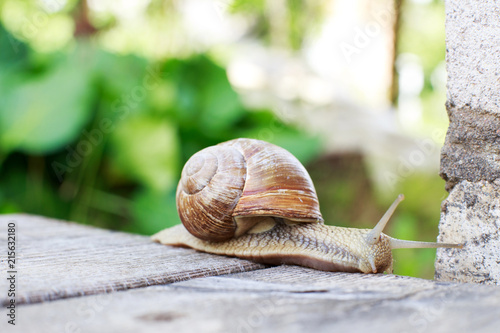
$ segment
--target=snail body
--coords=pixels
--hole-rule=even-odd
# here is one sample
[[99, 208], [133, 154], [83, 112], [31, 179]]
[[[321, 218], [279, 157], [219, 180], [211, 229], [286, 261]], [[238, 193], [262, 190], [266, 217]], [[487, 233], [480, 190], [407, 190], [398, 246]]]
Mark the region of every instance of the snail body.
[[322, 224], [289, 224], [279, 220], [273, 228], [261, 233], [248, 233], [242, 236], [221, 242], [214, 242], [201, 240], [192, 235], [180, 224], [156, 234], [155, 239], [164, 244], [187, 247], [201, 251], [216, 254], [232, 256], [267, 264], [287, 264], [298, 265], [326, 271], [363, 272], [377, 272], [390, 271], [392, 266], [392, 257], [391, 250], [386, 239], [375, 247], [363, 246], [362, 238], [370, 231], [366, 229], [345, 228], [329, 226]]
[[183, 224], [163, 230], [151, 237], [154, 241], [167, 245], [186, 247], [209, 253], [238, 257], [268, 264], [293, 264], [328, 271], [361, 272], [365, 273], [392, 272], [392, 249], [398, 248], [433, 247], [462, 247], [456, 244], [405, 241], [386, 236], [382, 231], [403, 196], [399, 196], [379, 222], [374, 229], [345, 228], [325, 225], [319, 209], [319, 204], [313, 184], [306, 170], [294, 156], [284, 149], [263, 141], [248, 139], [236, 139], [202, 150], [191, 157], [183, 169], [176, 196], [178, 213]]

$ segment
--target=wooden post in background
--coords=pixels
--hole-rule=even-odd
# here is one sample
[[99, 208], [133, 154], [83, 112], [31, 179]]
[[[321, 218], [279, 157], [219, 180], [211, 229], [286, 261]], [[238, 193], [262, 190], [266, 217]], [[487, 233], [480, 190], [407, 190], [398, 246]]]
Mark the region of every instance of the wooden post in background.
[[450, 195], [442, 204], [439, 241], [457, 241], [466, 243], [464, 250], [440, 249], [436, 257], [436, 280], [500, 284], [500, 74], [500, 4], [495, 0], [481, 1], [446, 0], [446, 35], [448, 84], [446, 105], [450, 121], [445, 143], [441, 153], [441, 177], [446, 180], [446, 187]]

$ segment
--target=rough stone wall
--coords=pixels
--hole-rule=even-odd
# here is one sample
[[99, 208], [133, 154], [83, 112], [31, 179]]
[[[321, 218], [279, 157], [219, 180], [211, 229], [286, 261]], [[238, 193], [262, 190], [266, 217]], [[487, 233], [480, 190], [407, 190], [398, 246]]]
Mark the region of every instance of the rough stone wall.
[[461, 242], [465, 244], [464, 249], [438, 249], [436, 265], [436, 280], [500, 284], [500, 2], [493, 0], [446, 0], [446, 34], [448, 85], [446, 105], [450, 122], [444, 146], [441, 152], [441, 177], [446, 180], [446, 188], [449, 192], [449, 196], [442, 204], [439, 241]]

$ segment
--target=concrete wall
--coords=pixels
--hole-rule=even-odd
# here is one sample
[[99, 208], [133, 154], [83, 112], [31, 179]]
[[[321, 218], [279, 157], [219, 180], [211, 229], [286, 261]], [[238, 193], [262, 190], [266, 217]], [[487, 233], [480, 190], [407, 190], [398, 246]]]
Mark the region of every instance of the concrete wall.
[[465, 242], [464, 250], [446, 249], [438, 250], [436, 265], [436, 280], [500, 284], [500, 2], [491, 0], [486, 1], [446, 0], [446, 35], [448, 80], [447, 107], [450, 123], [444, 146], [441, 152], [441, 177], [446, 180], [446, 187], [450, 194], [442, 205], [439, 241]]

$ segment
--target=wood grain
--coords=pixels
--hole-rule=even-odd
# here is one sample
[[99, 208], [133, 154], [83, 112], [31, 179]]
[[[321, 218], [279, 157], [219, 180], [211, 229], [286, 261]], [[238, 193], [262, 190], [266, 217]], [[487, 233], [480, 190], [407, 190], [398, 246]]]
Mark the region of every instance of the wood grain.
[[[17, 232], [17, 251], [18, 291], [16, 299], [17, 303], [34, 303], [70, 297], [110, 292], [153, 285], [170, 283], [198, 277], [225, 274], [263, 268], [264, 266], [247, 261], [225, 257], [219, 257], [190, 250], [170, 247], [154, 243], [148, 237], [104, 230], [67, 222], [27, 215], [2, 215], [0, 219], [0, 236], [3, 262], [6, 247], [7, 225], [8, 221], [15, 221]], [[2, 305], [6, 303], [6, 280], [2, 277], [0, 284], [0, 298]]]
[[355, 273], [327, 273], [294, 266], [281, 266], [257, 271], [214, 277], [199, 278], [161, 286], [154, 286], [122, 292], [68, 299], [63, 301], [25, 306], [19, 311], [31, 321], [23, 320], [18, 328], [25, 332], [149, 332], [376, 332], [497, 332], [500, 324], [500, 288], [489, 286], [444, 283], [387, 275], [366, 275]]

